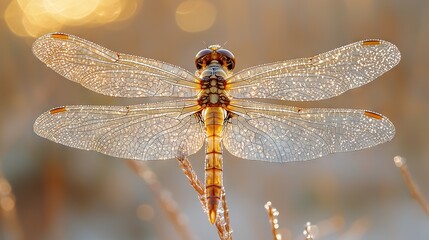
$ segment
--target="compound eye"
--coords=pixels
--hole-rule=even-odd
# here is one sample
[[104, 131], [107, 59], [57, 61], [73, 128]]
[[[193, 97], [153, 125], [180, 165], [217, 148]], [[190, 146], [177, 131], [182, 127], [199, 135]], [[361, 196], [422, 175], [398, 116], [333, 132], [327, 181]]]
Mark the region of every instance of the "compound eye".
[[226, 63], [227, 68], [230, 70], [234, 69], [235, 65], [235, 58], [233, 54], [229, 50], [225, 49], [219, 49], [215, 51], [221, 55], [222, 55], [222, 59], [224, 63], [225, 65]]
[[217, 52], [229, 58], [234, 59], [235, 59], [234, 55], [229, 50], [225, 49], [219, 49], [215, 52]]
[[201, 69], [203, 66], [204, 62], [204, 58], [208, 55], [209, 55], [214, 51], [210, 49], [202, 49], [204, 50], [199, 51], [196, 56], [195, 58], [195, 62], [197, 69]]
[[196, 56], [195, 58], [196, 60], [201, 58], [207, 55], [212, 53], [213, 51], [209, 49], [204, 49], [200, 51], [199, 51]]

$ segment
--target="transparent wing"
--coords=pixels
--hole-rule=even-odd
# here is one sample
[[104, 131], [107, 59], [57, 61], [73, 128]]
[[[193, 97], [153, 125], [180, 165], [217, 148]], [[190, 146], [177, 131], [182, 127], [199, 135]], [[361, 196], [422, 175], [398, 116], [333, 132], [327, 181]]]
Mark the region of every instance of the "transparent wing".
[[284, 162], [314, 159], [331, 153], [351, 151], [371, 147], [393, 139], [395, 132], [394, 125], [385, 117], [377, 113], [363, 110], [343, 109], [307, 109], [238, 100], [232, 102], [229, 110], [235, 112], [234, 116], [230, 119], [225, 128], [223, 143], [227, 150], [237, 157], [253, 160], [259, 160], [273, 162]]
[[309, 58], [305, 58], [273, 63], [249, 68], [239, 72], [228, 80], [231, 95], [238, 98], [268, 98], [295, 101], [311, 101], [324, 99], [336, 96], [350, 89], [355, 88], [370, 82], [395, 66], [400, 61], [400, 53], [396, 46], [388, 42], [381, 40], [366, 40], [358, 42]]
[[61, 75], [71, 80], [80, 84], [89, 89], [102, 94], [119, 97], [137, 97], [160, 96], [191, 97], [197, 94], [196, 90], [197, 84], [194, 76], [189, 72], [176, 66], [160, 61], [115, 52], [93, 43], [75, 36], [62, 33], [51, 33], [38, 38], [33, 45], [33, 52], [38, 58], [48, 66]]
[[146, 160], [171, 159], [176, 157], [183, 153], [192, 155], [202, 147], [204, 140], [204, 131], [198, 118], [194, 113], [198, 108], [195, 101], [176, 101], [151, 104], [145, 104], [129, 106], [69, 106], [52, 109], [38, 117], [34, 125], [34, 131], [39, 135], [52, 141], [72, 147], [88, 150], [92, 150], [116, 157], [133, 159]]

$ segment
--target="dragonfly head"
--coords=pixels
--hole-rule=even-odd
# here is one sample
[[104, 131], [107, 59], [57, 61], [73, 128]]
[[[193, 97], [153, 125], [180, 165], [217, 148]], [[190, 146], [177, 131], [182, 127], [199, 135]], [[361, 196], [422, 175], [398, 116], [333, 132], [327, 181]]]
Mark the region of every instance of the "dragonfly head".
[[198, 70], [201, 70], [211, 63], [213, 60], [217, 60], [222, 66], [230, 71], [234, 69], [235, 65], [235, 58], [233, 54], [228, 50], [223, 48], [219, 45], [211, 45], [208, 47], [198, 52], [195, 58], [195, 63]]

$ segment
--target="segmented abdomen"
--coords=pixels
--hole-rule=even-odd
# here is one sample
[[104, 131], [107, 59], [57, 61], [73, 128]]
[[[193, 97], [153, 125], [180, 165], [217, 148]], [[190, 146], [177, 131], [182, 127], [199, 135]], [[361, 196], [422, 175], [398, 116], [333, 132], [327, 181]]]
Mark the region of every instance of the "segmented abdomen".
[[206, 142], [207, 146], [206, 153], [206, 166], [205, 170], [206, 178], [206, 191], [207, 207], [210, 221], [212, 224], [216, 221], [217, 209], [220, 201], [222, 185], [222, 169], [223, 165], [221, 141], [223, 125], [225, 116], [225, 110], [221, 107], [207, 107], [203, 113], [205, 122], [206, 134]]

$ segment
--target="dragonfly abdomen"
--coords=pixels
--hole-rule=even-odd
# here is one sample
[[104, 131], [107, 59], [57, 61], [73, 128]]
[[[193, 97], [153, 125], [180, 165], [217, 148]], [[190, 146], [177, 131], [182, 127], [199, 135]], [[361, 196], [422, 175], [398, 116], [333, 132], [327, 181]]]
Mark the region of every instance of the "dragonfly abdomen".
[[221, 141], [223, 125], [225, 116], [225, 110], [221, 107], [207, 107], [203, 112], [204, 122], [205, 120], [206, 138], [206, 142], [207, 146], [206, 151], [205, 167], [206, 187], [206, 196], [209, 219], [212, 224], [215, 222], [217, 215], [217, 211], [220, 200], [223, 183], [222, 178], [222, 170], [223, 166], [222, 151]]

